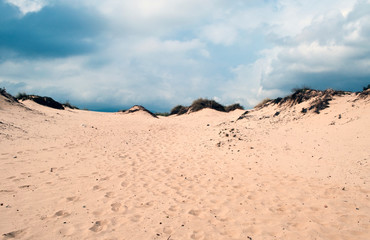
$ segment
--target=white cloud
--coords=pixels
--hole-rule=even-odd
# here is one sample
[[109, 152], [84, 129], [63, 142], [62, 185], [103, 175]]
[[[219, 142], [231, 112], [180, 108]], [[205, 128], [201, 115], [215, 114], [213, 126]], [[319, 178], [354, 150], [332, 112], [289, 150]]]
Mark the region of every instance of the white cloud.
[[26, 14], [30, 12], [36, 12], [42, 9], [46, 4], [47, 3], [46, 0], [5, 0], [9, 3], [14, 5], [18, 7], [23, 14]]
[[251, 64], [242, 64], [233, 69], [234, 78], [229, 81], [223, 97], [226, 99], [235, 97], [241, 100], [244, 104], [252, 106], [265, 97], [275, 97], [288, 93], [291, 88], [306, 85], [315, 88], [325, 88], [330, 87], [334, 88], [349, 89], [367, 84], [370, 73], [370, 23], [370, 12], [365, 13], [359, 9], [370, 9], [370, 4], [365, 1], [361, 1], [345, 16], [333, 12], [317, 17], [297, 35], [284, 39], [283, 43], [262, 51], [260, 57]]
[[216, 24], [214, 25], [206, 26], [203, 30], [201, 35], [206, 39], [210, 41], [215, 44], [222, 44], [228, 46], [234, 43], [236, 39], [238, 34], [236, 30], [232, 26], [224, 24]]
[[204, 44], [199, 41], [198, 39], [194, 39], [189, 41], [169, 40], [166, 40], [162, 41], [158, 39], [154, 38], [148, 38], [139, 41], [135, 43], [134, 48], [134, 50], [135, 54], [139, 54], [162, 53], [182, 53], [198, 49], [198, 50], [204, 47]]

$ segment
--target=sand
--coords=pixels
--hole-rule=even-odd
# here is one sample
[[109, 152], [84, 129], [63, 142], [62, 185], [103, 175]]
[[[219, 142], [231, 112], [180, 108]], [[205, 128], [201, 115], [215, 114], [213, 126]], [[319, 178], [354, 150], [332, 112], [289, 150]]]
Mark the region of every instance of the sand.
[[[284, 109], [274, 106], [252, 111], [243, 119], [237, 120], [244, 111], [240, 110], [224, 113], [208, 109], [186, 115], [155, 118], [143, 111], [131, 113], [106, 113], [67, 109], [58, 110], [42, 106], [28, 100], [21, 105], [0, 100], [0, 232], [2, 239], [243, 239], [370, 239], [370, 102], [353, 94], [335, 98], [327, 109], [318, 114], [311, 112], [305, 114], [299, 113], [305, 103]], [[279, 116], [273, 116], [279, 110]]]

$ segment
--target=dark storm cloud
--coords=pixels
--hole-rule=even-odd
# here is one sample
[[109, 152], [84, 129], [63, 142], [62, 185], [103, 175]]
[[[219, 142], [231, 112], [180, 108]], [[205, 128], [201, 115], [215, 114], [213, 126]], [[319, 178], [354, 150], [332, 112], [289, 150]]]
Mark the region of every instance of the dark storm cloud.
[[95, 50], [98, 46], [99, 41], [96, 41], [100, 34], [103, 27], [103, 19], [99, 16], [97, 12], [90, 9], [76, 9], [71, 7], [60, 5], [47, 6], [38, 12], [32, 12], [22, 16], [18, 9], [1, 1], [0, 6], [0, 53], [2, 53], [2, 58], [12, 55], [30, 58], [37, 57], [63, 57], [84, 54]]

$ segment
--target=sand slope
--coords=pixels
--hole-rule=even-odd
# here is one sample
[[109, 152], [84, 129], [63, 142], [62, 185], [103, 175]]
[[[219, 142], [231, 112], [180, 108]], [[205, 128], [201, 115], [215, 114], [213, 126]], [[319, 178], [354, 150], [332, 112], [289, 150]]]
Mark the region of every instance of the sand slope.
[[[370, 136], [370, 99], [357, 99], [356, 94], [346, 96], [337, 97], [330, 103], [330, 107], [319, 114], [313, 113], [301, 114], [300, 110], [305, 103], [285, 109], [271, 106], [248, 113], [246, 119], [236, 120], [244, 112], [239, 110], [229, 113], [218, 112], [208, 109], [187, 115], [155, 118], [144, 112], [131, 114], [93, 112], [78, 110], [58, 110], [45, 107], [29, 101], [23, 102], [24, 106], [2, 103], [0, 113], [0, 234], [5, 239], [246, 239], [370, 239]], [[279, 115], [274, 117], [275, 111], [280, 111]]]

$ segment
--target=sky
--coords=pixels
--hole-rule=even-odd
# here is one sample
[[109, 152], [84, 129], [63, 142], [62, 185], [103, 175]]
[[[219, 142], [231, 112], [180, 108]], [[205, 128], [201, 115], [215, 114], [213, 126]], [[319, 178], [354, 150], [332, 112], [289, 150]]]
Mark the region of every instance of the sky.
[[77, 107], [100, 111], [115, 111], [139, 104], [155, 112], [167, 112], [176, 105], [189, 105], [199, 97], [213, 99], [225, 105], [239, 103], [246, 108], [252, 107], [263, 99], [281, 97], [290, 93], [291, 89], [305, 86], [317, 89], [331, 88], [341, 90], [359, 91], [370, 83], [370, 0], [185, 0], [14, 0], [0, 0], [0, 87], [4, 87], [13, 95], [22, 92], [51, 97], [60, 102], [68, 101]]

